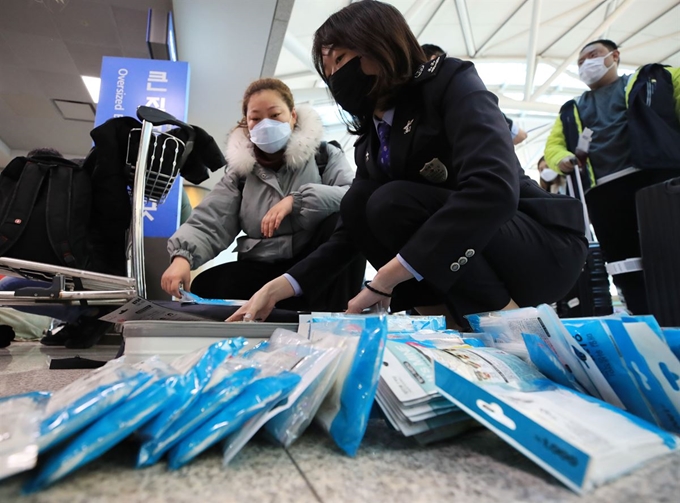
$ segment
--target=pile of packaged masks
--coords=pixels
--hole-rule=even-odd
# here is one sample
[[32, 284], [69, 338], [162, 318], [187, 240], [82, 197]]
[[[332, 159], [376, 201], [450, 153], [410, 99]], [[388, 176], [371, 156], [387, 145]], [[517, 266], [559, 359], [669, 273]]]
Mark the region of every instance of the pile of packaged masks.
[[156, 356], [135, 365], [125, 362], [125, 356], [111, 361], [53, 394], [37, 392], [0, 399], [0, 479], [35, 468], [40, 457], [41, 462], [24, 487], [27, 494], [43, 489], [104, 454], [117, 444], [128, 438], [139, 444], [137, 468], [150, 466], [165, 458], [171, 471], [181, 467], [215, 444], [221, 443], [225, 466], [261, 427], [279, 445], [288, 446], [299, 437], [315, 417], [324, 425], [340, 448], [353, 455], [363, 437], [375, 394], [386, 335], [386, 317], [382, 316], [342, 317], [324, 320], [311, 338], [279, 329], [266, 341], [248, 350], [244, 338], [225, 339], [167, 364]]
[[622, 316], [560, 320], [550, 306], [544, 306], [468, 316], [474, 334], [446, 330], [444, 317], [312, 315], [309, 327], [301, 326], [300, 334], [278, 329], [268, 340], [252, 348], [241, 338], [227, 339], [168, 363], [154, 357], [134, 366], [119, 358], [53, 394], [38, 392], [0, 399], [0, 478], [35, 468], [38, 457], [42, 460], [25, 487], [26, 492], [41, 490], [100, 456], [126, 438], [139, 444], [137, 467], [141, 469], [164, 460], [171, 471], [180, 468], [211, 447], [220, 444], [225, 467], [258, 431], [280, 446], [289, 447], [315, 420], [347, 455], [356, 455], [372, 414], [384, 418], [396, 431], [425, 445], [484, 425], [578, 493], [588, 491], [680, 447], [680, 329], [661, 328], [651, 316]]

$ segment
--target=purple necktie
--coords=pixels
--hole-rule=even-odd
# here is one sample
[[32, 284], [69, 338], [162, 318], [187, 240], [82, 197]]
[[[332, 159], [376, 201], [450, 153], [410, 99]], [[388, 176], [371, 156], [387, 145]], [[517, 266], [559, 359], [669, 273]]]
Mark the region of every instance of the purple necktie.
[[386, 174], [389, 172], [390, 162], [389, 139], [391, 126], [386, 122], [382, 121], [377, 126], [378, 135], [380, 143], [379, 149], [378, 164]]

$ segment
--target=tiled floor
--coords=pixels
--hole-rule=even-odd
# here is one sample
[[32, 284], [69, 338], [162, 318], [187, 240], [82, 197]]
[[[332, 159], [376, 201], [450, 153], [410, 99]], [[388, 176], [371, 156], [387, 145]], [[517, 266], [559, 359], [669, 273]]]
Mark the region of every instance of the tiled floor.
[[[129, 441], [44, 492], [28, 497], [20, 497], [20, 487], [26, 476], [19, 476], [0, 482], [0, 502], [144, 502], [296, 502], [466, 502], [641, 502], [677, 502], [680, 491], [680, 457], [668, 457], [583, 497], [577, 496], [491, 433], [483, 430], [474, 431], [459, 438], [423, 448], [391, 431], [382, 421], [372, 421], [357, 457], [352, 459], [342, 455], [322, 432], [313, 427], [299, 441], [286, 451], [257, 438], [249, 443], [228, 468], [222, 468], [219, 450], [209, 451], [191, 464], [176, 472], [169, 472], [163, 463], [144, 470], [134, 470], [135, 444]], [[93, 359], [107, 359], [115, 356], [115, 347], [102, 347], [85, 351], [45, 348], [36, 343], [13, 343], [8, 350], [0, 350], [0, 396], [33, 390], [55, 390], [87, 371], [75, 370], [48, 370], [48, 359], [79, 355]]]

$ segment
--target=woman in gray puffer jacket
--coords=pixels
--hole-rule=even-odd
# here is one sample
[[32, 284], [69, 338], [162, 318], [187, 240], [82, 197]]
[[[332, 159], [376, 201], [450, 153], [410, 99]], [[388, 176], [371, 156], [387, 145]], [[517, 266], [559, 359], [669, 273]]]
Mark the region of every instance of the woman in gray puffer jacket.
[[[161, 283], [166, 292], [178, 296], [180, 284], [203, 298], [248, 299], [267, 282], [282, 274], [328, 239], [335, 227], [342, 198], [351, 184], [354, 174], [343, 152], [332, 145], [322, 143], [323, 128], [319, 115], [310, 107], [295, 107], [290, 89], [278, 79], [260, 79], [249, 86], [243, 98], [243, 119], [229, 136], [226, 153], [227, 164], [223, 178], [194, 210], [189, 218], [168, 241], [171, 264], [164, 274]], [[362, 259], [354, 262], [320, 295], [313, 299], [302, 296], [288, 300], [278, 307], [299, 310], [344, 310], [348, 301], [360, 290], [366, 262]], [[229, 246], [241, 231], [245, 234], [237, 238], [238, 260], [211, 268], [199, 274], [191, 285], [190, 272], [212, 259]]]

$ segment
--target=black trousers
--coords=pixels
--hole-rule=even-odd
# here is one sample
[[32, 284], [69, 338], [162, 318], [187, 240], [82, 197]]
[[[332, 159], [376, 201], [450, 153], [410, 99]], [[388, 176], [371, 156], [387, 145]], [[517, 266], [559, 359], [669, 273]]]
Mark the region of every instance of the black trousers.
[[[324, 220], [317, 229], [310, 243], [302, 253], [292, 259], [275, 262], [240, 260], [219, 265], [202, 272], [192, 282], [191, 291], [204, 298], [237, 299], [247, 300], [265, 284], [288, 271], [291, 267], [328, 240], [336, 226], [340, 213], [335, 213]], [[344, 311], [347, 307], [348, 301], [360, 291], [365, 274], [366, 262], [365, 257], [358, 257], [351, 262], [325, 289], [311, 298], [305, 295], [285, 300], [277, 304], [276, 308], [300, 311]]]
[[[419, 282], [413, 279], [398, 285], [393, 294], [392, 309], [397, 311], [420, 306], [446, 304], [458, 323], [465, 325], [464, 315], [501, 309], [513, 299], [519, 306], [533, 306], [543, 303], [552, 303], [566, 295], [579, 276], [587, 254], [587, 244], [583, 236], [558, 229], [549, 229], [518, 211], [514, 217], [500, 228], [495, 236], [482, 251], [478, 249], [476, 258], [468, 263], [453, 287], [447, 292], [439, 291], [424, 279]], [[342, 201], [341, 210], [342, 218], [357, 246], [376, 270], [394, 257], [415, 232], [440, 208], [451, 195], [450, 190], [407, 181], [394, 181], [383, 185], [367, 183], [363, 184], [363, 189], [350, 192]]]
[[[680, 169], [645, 170], [634, 173], [593, 188], [586, 194], [589, 216], [606, 261], [613, 262], [641, 256], [635, 195], [640, 189], [680, 176]], [[643, 271], [614, 275], [613, 281], [623, 296], [627, 307], [634, 314], [649, 314]]]

